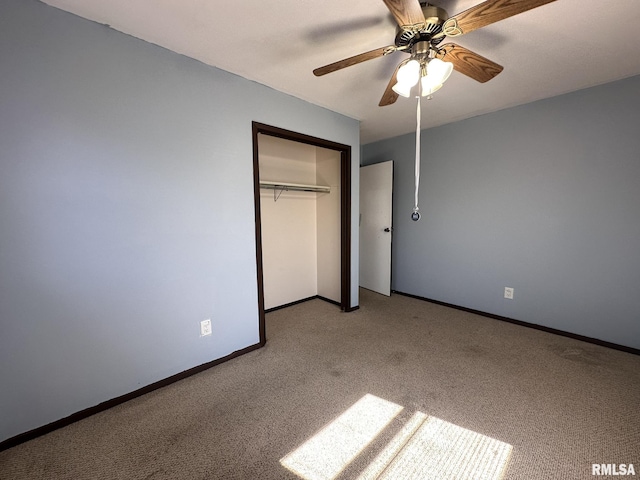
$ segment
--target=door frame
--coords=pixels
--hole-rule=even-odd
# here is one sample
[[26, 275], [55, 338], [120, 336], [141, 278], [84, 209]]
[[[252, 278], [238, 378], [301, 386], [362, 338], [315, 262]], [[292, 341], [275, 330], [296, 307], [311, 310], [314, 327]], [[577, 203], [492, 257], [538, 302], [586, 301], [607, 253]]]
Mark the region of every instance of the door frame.
[[254, 188], [255, 219], [256, 253], [260, 345], [263, 346], [266, 342], [263, 269], [261, 225], [260, 182], [258, 138], [259, 134], [267, 135], [304, 144], [320, 147], [340, 152], [340, 178], [341, 244], [341, 294], [340, 309], [348, 312], [356, 309], [350, 307], [351, 303], [350, 287], [351, 279], [351, 146], [260, 123], [253, 121], [252, 126], [253, 158]]

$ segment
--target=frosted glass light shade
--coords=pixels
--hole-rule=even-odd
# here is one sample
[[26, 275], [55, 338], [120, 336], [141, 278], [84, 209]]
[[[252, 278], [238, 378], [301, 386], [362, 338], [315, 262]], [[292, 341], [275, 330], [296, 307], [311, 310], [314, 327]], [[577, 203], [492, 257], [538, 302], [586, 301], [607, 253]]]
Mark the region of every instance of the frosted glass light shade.
[[417, 84], [420, 78], [420, 63], [415, 60], [410, 60], [399, 68], [397, 75], [397, 83], [411, 87]]
[[453, 64], [449, 62], [445, 62], [437, 58], [432, 58], [429, 62], [427, 66], [427, 72], [430, 79], [431, 84], [436, 85], [441, 85], [448, 79], [452, 72], [453, 68]]
[[421, 78], [421, 95], [426, 96], [430, 95], [442, 88], [442, 83], [438, 84], [434, 84], [430, 76], [426, 76]]
[[410, 94], [412, 86], [398, 82], [393, 87], [392, 85], [392, 90], [397, 93], [397, 94], [407, 98], [411, 95]]

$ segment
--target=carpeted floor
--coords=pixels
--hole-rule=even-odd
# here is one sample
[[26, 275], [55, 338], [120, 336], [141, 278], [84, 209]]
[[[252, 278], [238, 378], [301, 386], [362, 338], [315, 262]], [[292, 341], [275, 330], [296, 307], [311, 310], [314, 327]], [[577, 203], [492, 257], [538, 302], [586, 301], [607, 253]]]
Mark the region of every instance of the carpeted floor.
[[318, 299], [267, 314], [267, 345], [263, 348], [52, 433], [0, 453], [0, 480], [75, 479], [301, 479], [289, 469], [305, 472], [305, 478], [466, 478], [509, 479], [564, 479], [603, 478], [591, 476], [593, 463], [633, 464], [640, 479], [640, 357], [398, 295], [387, 298], [362, 289], [359, 310], [348, 314]]

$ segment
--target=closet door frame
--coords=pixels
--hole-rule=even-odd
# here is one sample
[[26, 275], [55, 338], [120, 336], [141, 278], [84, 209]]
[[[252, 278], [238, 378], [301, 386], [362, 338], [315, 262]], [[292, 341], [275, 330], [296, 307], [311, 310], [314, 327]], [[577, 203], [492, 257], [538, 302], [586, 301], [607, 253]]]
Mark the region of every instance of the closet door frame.
[[350, 290], [351, 276], [351, 146], [291, 131], [253, 121], [252, 124], [254, 187], [255, 220], [257, 279], [258, 293], [260, 345], [266, 344], [263, 272], [260, 195], [260, 184], [258, 134], [268, 135], [296, 142], [324, 148], [340, 152], [340, 180], [341, 242], [341, 295], [340, 308], [344, 311], [352, 311], [358, 308], [351, 308]]

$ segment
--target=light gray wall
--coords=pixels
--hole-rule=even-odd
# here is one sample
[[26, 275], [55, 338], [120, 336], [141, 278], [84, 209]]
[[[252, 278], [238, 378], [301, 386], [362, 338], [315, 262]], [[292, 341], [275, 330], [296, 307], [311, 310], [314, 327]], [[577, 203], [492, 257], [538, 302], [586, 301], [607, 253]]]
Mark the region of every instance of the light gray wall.
[[[3, 0], [0, 4], [0, 413], [0, 441], [259, 342], [254, 222], [252, 145], [252, 120], [353, 146], [353, 223], [352, 306], [357, 305], [359, 123], [353, 120], [32, 0]], [[199, 321], [212, 317], [213, 337], [199, 338]]]
[[[362, 146], [363, 165], [395, 159], [393, 265], [393, 286], [395, 290], [640, 349], [640, 107], [640, 76], [601, 86], [423, 131], [420, 197], [421, 220], [416, 224], [410, 220], [413, 204], [415, 135], [412, 134]], [[505, 285], [515, 288], [514, 300], [503, 299]], [[424, 101], [423, 114], [429, 115], [429, 103]], [[446, 87], [436, 95], [446, 95]]]

